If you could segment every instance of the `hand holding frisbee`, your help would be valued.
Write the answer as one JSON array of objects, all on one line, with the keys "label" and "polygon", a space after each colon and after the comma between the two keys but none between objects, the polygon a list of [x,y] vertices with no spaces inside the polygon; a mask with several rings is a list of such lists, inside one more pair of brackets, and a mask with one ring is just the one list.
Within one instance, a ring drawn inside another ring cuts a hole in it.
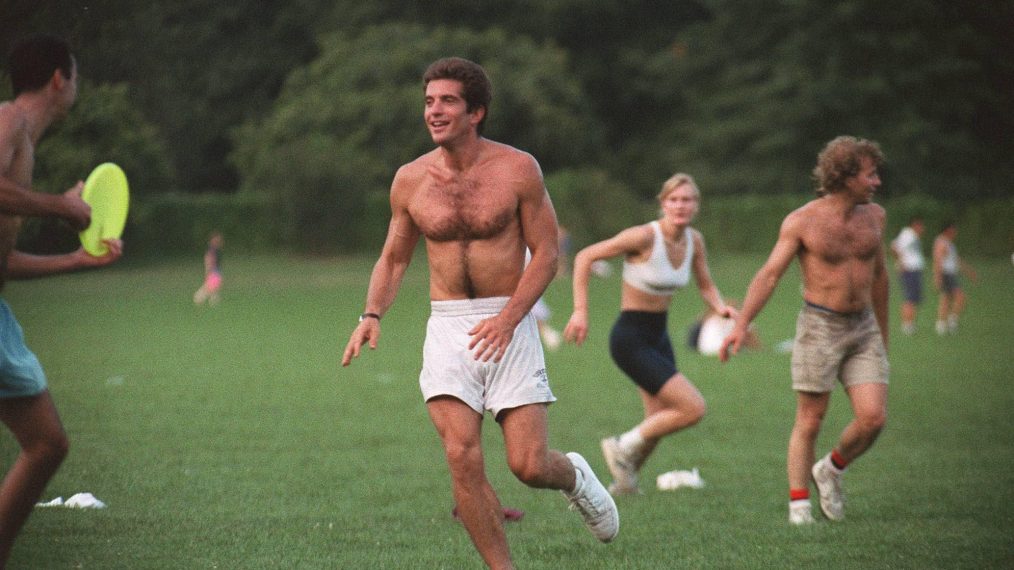
[{"label": "hand holding frisbee", "polygon": [[108,246],[102,241],[108,239],[120,239],[126,222],[129,205],[129,188],[126,176],[121,168],[114,163],[108,162],[96,167],[85,182],[81,198],[92,207],[90,226],[79,234],[83,249],[93,256],[104,256],[108,251]]}]

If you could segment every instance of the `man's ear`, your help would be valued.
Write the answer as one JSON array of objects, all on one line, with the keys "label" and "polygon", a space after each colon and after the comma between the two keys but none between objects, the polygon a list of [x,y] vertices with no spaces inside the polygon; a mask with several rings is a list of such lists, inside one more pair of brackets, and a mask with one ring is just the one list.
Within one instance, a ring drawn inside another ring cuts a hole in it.
[{"label": "man's ear", "polygon": [[55,69],[49,83],[55,90],[60,90],[65,86],[63,85],[69,80],[65,77],[64,77],[60,69]]},{"label": "man's ear", "polygon": [[472,117],[470,121],[472,125],[478,125],[482,121],[486,114],[487,109],[485,106],[481,106],[471,112]]}]

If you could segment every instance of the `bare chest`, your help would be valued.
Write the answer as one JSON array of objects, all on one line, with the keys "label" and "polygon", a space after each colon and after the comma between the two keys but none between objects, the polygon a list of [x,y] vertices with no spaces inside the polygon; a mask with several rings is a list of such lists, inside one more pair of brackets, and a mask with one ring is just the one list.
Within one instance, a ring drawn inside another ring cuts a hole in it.
[{"label": "bare chest", "polygon": [[456,241],[489,239],[501,234],[518,219],[518,203],[516,195],[507,185],[493,181],[464,178],[457,178],[452,180],[427,179],[415,194],[409,206],[410,213],[423,234],[429,239],[435,241]]},{"label": "bare chest", "polygon": [[882,232],[872,217],[866,216],[845,222],[831,222],[814,224],[804,237],[804,244],[806,251],[830,265],[838,265],[854,260],[865,261],[873,259],[881,247],[882,239]]}]

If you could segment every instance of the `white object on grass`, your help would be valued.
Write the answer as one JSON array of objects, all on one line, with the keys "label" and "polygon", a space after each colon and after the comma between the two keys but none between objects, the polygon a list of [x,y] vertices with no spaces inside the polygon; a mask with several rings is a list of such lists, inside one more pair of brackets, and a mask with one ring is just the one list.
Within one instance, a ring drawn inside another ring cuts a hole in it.
[{"label": "white object on grass", "polygon": [[99,509],[107,507],[105,503],[94,496],[92,493],[85,492],[73,495],[65,501],[60,497],[44,503],[37,503],[36,507],[59,507],[87,509],[92,508]]},{"label": "white object on grass", "polygon": [[696,467],[689,471],[685,470],[676,470],[660,474],[657,478],[657,487],[661,490],[672,490],[683,487],[702,489],[705,485],[704,481],[700,476],[699,471]]}]

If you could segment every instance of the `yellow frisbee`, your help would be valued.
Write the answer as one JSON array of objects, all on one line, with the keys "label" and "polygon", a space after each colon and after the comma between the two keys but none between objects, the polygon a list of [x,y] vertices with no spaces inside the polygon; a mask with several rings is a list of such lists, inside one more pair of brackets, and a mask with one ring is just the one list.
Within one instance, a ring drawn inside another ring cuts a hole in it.
[{"label": "yellow frisbee", "polygon": [[114,163],[108,162],[96,167],[86,179],[82,195],[83,200],[91,206],[91,223],[79,236],[84,249],[93,256],[102,256],[108,252],[108,248],[102,241],[106,239],[118,239],[122,234],[126,222],[129,206],[129,188],[126,176],[122,169]]}]

